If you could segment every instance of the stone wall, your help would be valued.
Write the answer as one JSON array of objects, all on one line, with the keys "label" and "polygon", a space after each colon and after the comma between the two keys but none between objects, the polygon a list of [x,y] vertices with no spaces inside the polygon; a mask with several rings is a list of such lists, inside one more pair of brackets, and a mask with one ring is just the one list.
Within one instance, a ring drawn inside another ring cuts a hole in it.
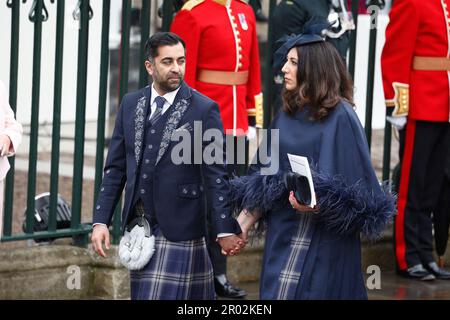
[{"label": "stone wall", "polygon": [[[108,253],[108,258],[104,259],[96,255],[91,248],[79,248],[66,243],[57,245],[44,245],[0,251],[0,299],[129,299],[130,295],[129,286],[129,272],[122,267],[117,257],[117,247],[113,246]],[[248,245],[244,252],[237,256],[228,258],[228,276],[233,283],[246,282],[257,282],[261,271],[263,244],[263,240],[255,240]],[[392,230],[387,230],[383,237],[374,243],[362,241],[362,259],[363,273],[371,265],[378,265],[382,271],[392,271],[395,267],[392,240]],[[446,260],[450,262],[450,249],[446,256]]]},{"label": "stone wall", "polygon": [[116,257],[116,247],[109,251],[109,256],[106,260],[95,256],[92,250],[68,245],[44,245],[24,248],[0,251],[0,299],[125,299],[129,298],[129,278],[128,271],[122,267]]}]

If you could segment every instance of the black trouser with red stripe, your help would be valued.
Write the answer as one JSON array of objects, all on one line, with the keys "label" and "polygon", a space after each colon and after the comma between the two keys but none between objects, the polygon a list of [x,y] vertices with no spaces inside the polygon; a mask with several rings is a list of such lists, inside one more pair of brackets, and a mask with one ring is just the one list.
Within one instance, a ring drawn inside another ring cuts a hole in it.
[{"label": "black trouser with red stripe", "polygon": [[[440,196],[437,209],[433,213],[434,234],[435,240],[435,246],[436,252],[439,257],[444,256],[447,246],[449,236],[450,216],[450,148],[448,148],[447,155],[445,163],[445,175],[443,184],[441,189]],[[450,129],[448,133],[450,140]]]},{"label": "black trouser with red stripe", "polygon": [[398,213],[395,220],[395,231],[394,235],[397,266],[401,271],[418,264],[427,264],[434,261],[433,254],[432,220],[431,213],[437,207],[438,199],[444,176],[445,159],[450,143],[447,132],[450,126],[449,122],[435,122],[408,120],[404,140],[404,149],[402,147],[400,188],[398,198]]}]

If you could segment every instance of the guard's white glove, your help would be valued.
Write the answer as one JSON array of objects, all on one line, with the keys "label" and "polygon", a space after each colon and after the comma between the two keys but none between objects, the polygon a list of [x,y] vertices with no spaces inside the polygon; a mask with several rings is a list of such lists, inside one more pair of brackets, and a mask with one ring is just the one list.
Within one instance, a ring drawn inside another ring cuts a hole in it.
[{"label": "guard's white glove", "polygon": [[387,121],[391,123],[397,130],[399,130],[403,129],[406,124],[407,120],[407,117],[405,116],[398,117],[386,116]]},{"label": "guard's white glove", "polygon": [[255,139],[257,134],[256,127],[250,126],[248,128],[247,136],[248,140],[251,140]]}]

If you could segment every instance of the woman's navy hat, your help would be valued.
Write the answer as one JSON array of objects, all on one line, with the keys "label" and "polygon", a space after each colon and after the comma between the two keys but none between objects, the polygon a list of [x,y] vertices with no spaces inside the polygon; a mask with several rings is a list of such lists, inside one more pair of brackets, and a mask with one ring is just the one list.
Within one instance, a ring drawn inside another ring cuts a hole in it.
[{"label": "woman's navy hat", "polygon": [[330,29],[332,25],[329,21],[322,18],[313,18],[304,25],[304,32],[298,35],[293,34],[289,36],[284,36],[275,42],[281,44],[280,48],[274,53],[274,67],[279,68],[283,66],[286,61],[287,54],[293,47],[306,45],[321,42],[325,42],[326,39],[325,32]]}]

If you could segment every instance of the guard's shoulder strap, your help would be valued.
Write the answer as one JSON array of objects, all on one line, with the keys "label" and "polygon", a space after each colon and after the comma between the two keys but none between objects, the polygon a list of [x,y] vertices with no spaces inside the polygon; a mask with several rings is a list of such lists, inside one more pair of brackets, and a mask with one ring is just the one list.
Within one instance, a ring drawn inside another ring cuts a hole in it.
[{"label": "guard's shoulder strap", "polygon": [[181,10],[191,10],[195,7],[199,5],[205,1],[206,0],[188,0],[183,6]]}]

